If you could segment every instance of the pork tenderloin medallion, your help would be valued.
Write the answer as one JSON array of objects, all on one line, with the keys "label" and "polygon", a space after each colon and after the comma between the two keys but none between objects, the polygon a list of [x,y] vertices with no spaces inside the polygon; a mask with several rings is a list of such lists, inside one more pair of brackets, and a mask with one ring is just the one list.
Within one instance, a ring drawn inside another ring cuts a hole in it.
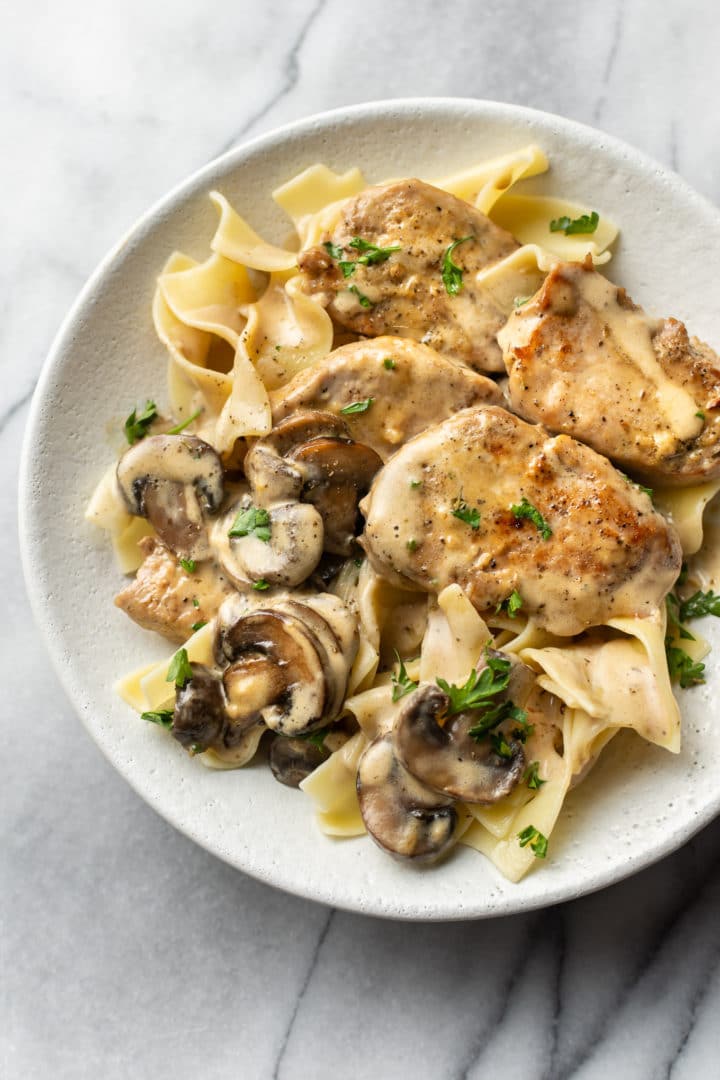
[{"label": "pork tenderloin medallion", "polygon": [[[467,202],[419,180],[409,179],[370,188],[345,202],[336,227],[323,244],[303,251],[298,260],[305,291],[321,300],[336,323],[356,333],[371,336],[395,334],[421,342],[480,371],[503,371],[502,356],[495,337],[507,317],[489,295],[474,283],[476,273],[513,252],[519,246],[514,238]],[[446,287],[442,271],[450,257],[459,271]]]},{"label": "pork tenderloin medallion", "polygon": [[380,471],[361,507],[367,521],[361,541],[375,570],[398,585],[439,593],[448,585],[457,581],[479,611],[493,610],[516,590],[522,598],[522,610],[549,631],[567,637],[618,616],[648,616],[658,607],[676,579],[682,563],[676,531],[654,510],[650,497],[615,470],[606,458],[568,436],[550,437],[541,427],[528,424],[499,407],[466,409],[405,444]]},{"label": "pork tenderloin medallion", "polygon": [[708,346],[689,336],[684,324],[675,319],[651,319],[620,289],[597,272],[589,263],[558,263],[534,298],[514,312],[498,336],[509,377],[509,392],[512,409],[528,420],[543,423],[550,431],[572,435],[601,452],[634,475],[655,484],[686,485],[710,480],[720,475],[720,360]]},{"label": "pork tenderloin medallion", "polygon": [[[270,395],[274,425],[293,414],[305,410],[319,410],[341,416],[354,440],[372,448],[385,461],[404,443],[427,428],[464,408],[479,404],[502,404],[502,395],[496,383],[464,366],[442,356],[427,346],[399,337],[384,336],[346,344],[298,374],[291,382]],[[361,411],[342,412],[357,403],[369,405]]]}]

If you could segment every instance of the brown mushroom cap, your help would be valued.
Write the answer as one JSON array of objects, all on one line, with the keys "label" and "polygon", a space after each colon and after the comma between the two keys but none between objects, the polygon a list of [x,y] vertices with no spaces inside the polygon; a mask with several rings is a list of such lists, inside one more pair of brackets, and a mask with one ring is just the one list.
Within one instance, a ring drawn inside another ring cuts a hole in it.
[{"label": "brown mushroom cap", "polygon": [[511,756],[506,758],[496,753],[488,736],[478,741],[468,733],[477,721],[477,711],[468,711],[451,716],[442,728],[437,720],[447,712],[451,700],[440,688],[432,684],[423,684],[411,695],[395,721],[392,734],[393,745],[399,759],[412,774],[433,790],[470,803],[489,805],[508,795],[521,779],[525,765],[525,756],[520,742],[507,736],[506,740]]},{"label": "brown mushroom cap", "polygon": [[296,788],[320,765],[328,758],[328,751],[306,739],[284,737],[277,735],[271,745],[269,761],[271,770],[276,780],[287,786]]},{"label": "brown mushroom cap", "polygon": [[366,748],[359,762],[357,777],[357,790],[361,814],[369,833],[380,847],[397,857],[422,862],[431,862],[445,854],[456,841],[458,816],[452,800],[429,789],[407,771],[395,754],[391,736],[387,734],[378,737]]},{"label": "brown mushroom cap", "polygon": [[375,475],[382,466],[382,461],[375,451],[362,444],[334,438],[319,437],[296,448],[288,456],[298,467],[303,478],[301,498],[313,504],[321,514],[324,525],[324,549],[332,553],[347,556],[352,553],[354,539],[358,530],[358,502],[368,491]]},{"label": "brown mushroom cap", "polygon": [[223,472],[221,460],[213,447],[195,436],[177,435],[153,435],[141,439],[124,453],[117,466],[118,486],[131,513],[148,519],[164,543],[178,556],[201,560],[211,555],[204,522],[205,516],[217,512],[223,497]]},{"label": "brown mushroom cap", "polygon": [[176,700],[171,731],[173,736],[183,747],[201,752],[215,745],[221,745],[228,722],[222,678],[205,666],[197,663],[191,663],[192,678],[176,690]]},{"label": "brown mushroom cap", "polygon": [[315,438],[322,437],[350,438],[348,427],[341,419],[331,413],[309,410],[296,413],[283,420],[267,435],[257,440],[246,456],[244,463],[245,475],[257,497],[265,503],[280,500],[299,498],[303,482],[302,473],[286,457],[295,448]]}]

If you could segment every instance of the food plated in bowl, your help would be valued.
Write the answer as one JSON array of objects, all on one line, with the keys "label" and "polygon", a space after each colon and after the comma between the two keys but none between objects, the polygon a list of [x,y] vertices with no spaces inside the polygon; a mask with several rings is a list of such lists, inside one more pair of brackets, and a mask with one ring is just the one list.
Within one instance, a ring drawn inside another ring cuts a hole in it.
[{"label": "food plated in bowl", "polygon": [[[324,120],[263,146],[195,181],[174,215],[165,209],[123,257],[135,261],[127,304],[143,318],[156,269],[168,258],[155,302],[155,323],[171,351],[169,400],[141,362],[121,382],[144,431],[123,454],[117,480],[130,527],[149,520],[155,535],[145,538],[145,585],[181,559],[191,580],[210,552],[219,566],[201,619],[172,619],[175,651],[175,677],[168,683],[169,650],[149,645],[113,670],[147,668],[124,692],[174,724],[177,745],[113,704],[95,729],[131,748],[132,764],[116,761],[150,795],[140,755],[165,777],[153,801],[185,829],[231,861],[288,888],[365,910],[408,916],[458,917],[511,910],[597,886],[649,858],[647,839],[628,855],[637,831],[630,826],[608,871],[606,842],[584,823],[613,806],[620,822],[647,792],[646,777],[679,770],[621,735],[584,782],[560,826],[542,870],[509,887],[465,848],[421,876],[363,842],[328,840],[312,830],[311,800],[271,782],[266,768],[209,774],[195,758],[242,758],[238,717],[260,738],[269,727],[277,770],[299,771],[286,740],[305,741],[327,759],[303,783],[326,817],[352,818],[353,806],[330,805],[322,779],[342,764],[360,793],[354,812],[383,848],[405,856],[443,854],[442,834],[457,840],[461,829],[514,881],[539,860],[566,790],[620,725],[643,726],[629,706],[633,671],[645,670],[644,736],[675,750],[679,728],[662,649],[664,600],[680,571],[680,539],[646,493],[589,446],[555,424],[553,436],[527,422],[499,375],[528,349],[528,326],[553,273],[576,265],[594,283],[618,224],[624,241],[612,274],[633,292],[634,211],[626,191],[580,184],[587,160],[617,177],[625,149],[595,146],[586,130],[521,111],[458,102],[433,104],[429,114],[410,102],[347,114],[325,173],[293,185],[290,178],[319,158]],[[417,850],[392,836],[379,807],[393,805],[427,827]],[[272,186],[298,226],[300,254],[282,247],[288,227],[262,221]],[[412,120],[416,141],[392,160],[392,174],[422,179],[389,181],[379,145]],[[213,244],[216,257],[203,258],[200,226],[212,236],[199,197],[216,187],[220,219]],[[706,387],[704,420],[682,414],[679,439],[699,445],[712,422],[711,390]],[[448,740],[464,743],[468,777],[439,775]],[[589,664],[607,700],[582,708],[578,669]],[[507,724],[493,723],[469,692],[489,682]],[[555,317],[587,325],[588,286]],[[537,195],[573,204],[544,216],[543,245],[538,241]],[[236,343],[234,356],[208,359],[202,334]],[[529,131],[551,160],[552,172],[541,183],[537,151],[526,152]],[[517,671],[534,684],[521,702],[505,692]],[[370,186],[351,169],[357,154],[342,153],[358,136]],[[218,705],[207,731],[197,728],[198,701]],[[648,184],[653,170],[630,156],[625,168]],[[655,401],[670,394],[659,375],[646,373]],[[476,132],[471,159],[457,132],[468,123]],[[621,778],[626,761],[640,761],[633,790]],[[664,462],[679,460],[669,430],[661,447]],[[345,743],[329,758],[317,732]],[[534,170],[524,195],[506,188]],[[429,136],[442,115],[444,133],[433,150]],[[573,722],[548,718],[558,700]],[[166,510],[181,503],[187,511],[179,525]],[[670,842],[658,825],[654,856]],[[622,672],[614,699],[606,672]],[[310,878],[295,866],[299,842]],[[262,698],[246,709],[251,681]],[[370,617],[385,621],[373,641]],[[524,822],[530,804],[545,817]],[[572,760],[573,737],[586,748]],[[712,342],[712,330],[687,321]],[[692,784],[677,798],[698,798]],[[642,302],[663,309],[644,289]],[[584,217],[594,229],[572,231]],[[623,314],[641,319],[624,299]],[[159,357],[148,335],[142,348]],[[298,840],[300,814],[308,835]],[[251,834],[262,820],[262,842]]]}]

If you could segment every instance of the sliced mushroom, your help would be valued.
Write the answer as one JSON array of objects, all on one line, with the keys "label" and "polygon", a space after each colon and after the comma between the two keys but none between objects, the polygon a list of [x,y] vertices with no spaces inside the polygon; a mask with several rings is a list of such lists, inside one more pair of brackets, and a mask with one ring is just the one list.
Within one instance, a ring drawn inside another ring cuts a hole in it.
[{"label": "sliced mushroom", "polygon": [[287,735],[301,734],[335,718],[341,711],[346,692],[348,676],[358,648],[358,632],[354,617],[338,597],[322,594],[316,597],[290,598],[281,594],[265,607],[252,611],[244,610],[233,624],[227,619],[237,605],[226,605],[221,615],[215,645],[217,663],[232,665],[224,672],[229,714],[236,719],[260,715],[269,728]]},{"label": "sliced mushroom", "polygon": [[306,739],[276,736],[271,745],[269,762],[272,773],[276,780],[287,786],[296,788],[320,765],[327,759],[329,751]]},{"label": "sliced mushroom", "polygon": [[204,665],[191,663],[192,678],[176,691],[176,700],[171,731],[174,738],[186,748],[201,752],[216,745],[222,745],[228,722],[222,678]]},{"label": "sliced mushroom", "polygon": [[428,862],[438,859],[452,847],[456,839],[458,816],[452,800],[429,789],[407,771],[396,756],[391,735],[383,735],[374,740],[367,748],[360,759],[357,776],[357,790],[361,814],[369,833],[380,847],[399,858]]},{"label": "sliced mushroom", "polygon": [[257,440],[245,458],[244,469],[248,481],[257,497],[264,503],[299,498],[303,483],[303,476],[300,470],[286,459],[286,455],[299,446],[318,437],[350,438],[348,426],[334,414],[313,410],[296,413],[282,421],[266,436]]},{"label": "sliced mushroom", "polygon": [[393,745],[400,761],[415,777],[434,790],[469,803],[488,805],[508,795],[520,780],[525,766],[525,756],[520,742],[507,735],[505,741],[510,756],[505,757],[496,752],[489,737],[478,741],[468,733],[477,721],[477,713],[469,711],[450,717],[443,727],[437,721],[447,712],[451,700],[440,688],[431,684],[424,684],[410,696],[395,722],[392,734]]},{"label": "sliced mushroom", "polygon": [[324,527],[324,549],[334,554],[348,556],[352,553],[355,536],[358,531],[358,502],[368,492],[374,476],[382,466],[382,461],[374,450],[362,444],[335,438],[316,438],[292,451],[287,457],[296,463],[303,477],[302,498],[316,507],[322,516]]},{"label": "sliced mushroom", "polygon": [[182,435],[153,435],[138,441],[123,454],[117,466],[118,485],[131,513],[148,519],[164,543],[178,556],[196,560],[208,559],[211,553],[205,526],[205,516],[217,512],[223,497],[223,473],[221,461],[213,447],[197,437]]},{"label": "sliced mushroom", "polygon": [[239,512],[252,505],[250,496],[245,496],[213,526],[211,539],[214,550],[224,570],[241,589],[262,579],[270,584],[294,587],[305,581],[317,566],[323,551],[323,525],[321,516],[311,504],[288,502],[271,507],[267,512],[269,516],[270,537],[266,542],[253,533],[240,537],[230,537],[230,532]]},{"label": "sliced mushroom", "polygon": [[245,474],[256,498],[266,506],[280,500],[297,499],[314,504],[322,515],[325,530],[324,547],[328,552],[347,557],[351,552],[358,522],[358,501],[368,492],[372,479],[383,463],[375,451],[351,439],[346,424],[336,415],[313,410],[294,414],[284,420],[267,436],[257,441],[245,459]]},{"label": "sliced mushroom", "polygon": [[[266,728],[258,709],[238,708],[234,693],[237,682],[237,665],[230,666],[222,676],[201,664],[192,663],[193,676],[176,693],[176,702],[171,733],[187,749],[199,754],[210,749],[224,762],[238,767],[247,763],[255,754],[261,737]],[[242,682],[247,693],[253,694],[253,679],[245,677]]]}]

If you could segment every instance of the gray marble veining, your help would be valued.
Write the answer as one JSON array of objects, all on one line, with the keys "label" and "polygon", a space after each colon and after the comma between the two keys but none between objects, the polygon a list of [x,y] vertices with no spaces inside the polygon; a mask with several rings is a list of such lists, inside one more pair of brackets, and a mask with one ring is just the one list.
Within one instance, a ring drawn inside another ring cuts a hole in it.
[{"label": "gray marble veining", "polygon": [[[710,826],[671,858],[612,889],[553,909],[486,923],[413,926],[334,912],[262,886],[217,861],[178,834],[137,799],[92,746],[57,685],[30,617],[19,570],[14,489],[0,492],[4,629],[3,777],[1,791],[0,1074],[14,1080],[89,1078],[346,1080],[424,1078],[452,1080],[518,1076],[689,1080],[718,1074],[720,983],[720,821]],[[54,331],[93,265],[142,210],[192,170],[239,140],[314,111],[373,98],[426,94],[488,97],[561,112],[621,136],[680,172],[706,196],[720,202],[718,121],[720,23],[711,0],[615,0],[611,3],[435,2],[306,0],[292,4],[178,0],[171,8],[130,0],[123,5],[14,5],[0,42],[4,140],[1,261],[3,394],[0,409],[0,446],[14,476],[30,396]]]}]

